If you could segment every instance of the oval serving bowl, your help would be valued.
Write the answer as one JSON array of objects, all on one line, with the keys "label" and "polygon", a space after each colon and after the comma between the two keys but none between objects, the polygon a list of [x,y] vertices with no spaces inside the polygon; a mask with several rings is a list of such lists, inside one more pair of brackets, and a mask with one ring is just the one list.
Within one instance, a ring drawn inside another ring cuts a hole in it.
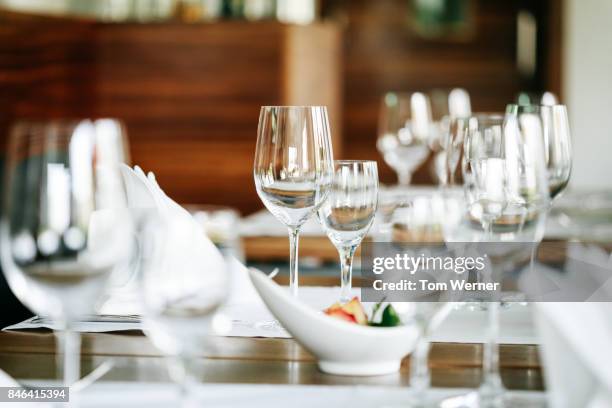
[{"label": "oval serving bowl", "polygon": [[418,334],[417,328],[413,325],[385,328],[365,326],[349,323],[326,315],[292,297],[289,291],[280,286],[260,271],[250,268],[249,273],[250,278],[263,301],[271,312],[296,341],[317,357],[320,370],[327,373],[339,375],[366,376],[390,374],[399,370],[402,359],[414,349]]}]

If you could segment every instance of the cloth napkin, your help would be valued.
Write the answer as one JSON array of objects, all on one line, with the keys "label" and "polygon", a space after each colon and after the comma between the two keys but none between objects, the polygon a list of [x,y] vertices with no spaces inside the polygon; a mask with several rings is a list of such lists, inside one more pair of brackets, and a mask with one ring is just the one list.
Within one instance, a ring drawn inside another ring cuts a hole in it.
[{"label": "cloth napkin", "polygon": [[[157,183],[154,174],[150,171],[147,176],[140,167],[136,166],[132,169],[126,165],[121,165],[121,170],[128,198],[128,206],[141,230],[139,232],[140,245],[142,249],[141,256],[146,256],[147,247],[145,234],[160,232],[148,230],[142,221],[148,216],[153,215],[157,216],[163,226],[163,244],[155,247],[154,251],[162,251],[155,255],[157,260],[162,261],[166,268],[171,268],[176,275],[180,276],[182,271],[198,268],[204,274],[208,271],[216,271],[230,269],[222,255],[190,213],[167,196]],[[110,296],[99,309],[100,314],[134,315],[141,313],[138,280],[134,275],[131,279],[120,279],[121,284],[115,284],[110,292]],[[211,273],[205,278],[210,279],[225,279],[229,277]],[[138,270],[138,266],[134,266],[133,270]],[[222,285],[211,285],[221,287]]]},{"label": "cloth napkin", "polygon": [[[592,408],[612,407],[612,325],[612,303],[589,301],[580,303],[576,302],[541,302],[536,304],[536,323],[542,343],[541,354],[545,369],[545,377],[549,391],[549,402],[552,407],[567,408],[581,407]],[[610,258],[608,253],[592,246],[575,246],[570,249],[569,256],[580,261],[568,261],[566,269],[565,279],[575,282],[580,273],[585,271],[585,265],[591,265],[600,267],[609,263]],[[605,291],[611,289],[605,286],[600,290]],[[601,292],[594,297],[602,296]],[[567,286],[561,281],[561,286]]]}]

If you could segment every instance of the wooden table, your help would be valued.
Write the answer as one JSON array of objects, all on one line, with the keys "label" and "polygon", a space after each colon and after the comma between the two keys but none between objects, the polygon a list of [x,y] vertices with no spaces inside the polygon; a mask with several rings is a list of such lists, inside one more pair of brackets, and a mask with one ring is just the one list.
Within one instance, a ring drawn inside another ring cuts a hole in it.
[{"label": "wooden table", "polygon": [[[221,383],[309,384],[409,386],[409,358],[404,359],[400,373],[375,377],[348,377],[323,374],[318,369],[312,355],[291,339],[242,338],[234,337],[214,337],[211,342],[211,347],[203,352],[194,364],[202,382]],[[82,360],[83,373],[89,372],[104,360],[115,359],[115,367],[101,380],[116,381],[169,381],[162,356],[140,331],[117,333],[88,333],[83,335]],[[23,331],[19,332],[0,332],[0,367],[13,377],[26,379],[55,378],[55,342],[53,334],[48,331]],[[482,344],[434,343],[430,357],[430,366],[432,370],[432,385],[438,387],[477,387],[480,381],[482,360]],[[503,381],[510,389],[543,390],[542,375],[536,345],[500,345],[500,353]],[[329,284],[336,279],[324,277],[302,277],[301,284],[320,285]],[[285,281],[285,277],[279,277],[280,282]]]}]

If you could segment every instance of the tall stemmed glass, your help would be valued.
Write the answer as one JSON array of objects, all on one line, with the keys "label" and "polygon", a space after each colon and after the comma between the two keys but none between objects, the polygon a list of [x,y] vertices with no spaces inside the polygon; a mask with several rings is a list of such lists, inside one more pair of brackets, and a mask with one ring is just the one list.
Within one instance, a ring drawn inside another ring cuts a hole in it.
[{"label": "tall stemmed glass", "polygon": [[373,221],[376,212],[378,192],[378,175],[376,161],[354,161],[335,161],[333,182],[328,197],[318,211],[319,219],[331,241],[339,252],[341,268],[341,287],[340,302],[349,302],[352,283],[352,265],[354,253],[367,233]]},{"label": "tall stemmed glass", "polygon": [[418,92],[412,93],[405,93],[387,92],[381,102],[377,148],[383,156],[386,163],[397,172],[399,185],[404,187],[410,185],[412,173],[425,161],[429,153],[428,143],[434,129],[429,98],[426,94]]},{"label": "tall stemmed glass", "polygon": [[[143,304],[143,324],[145,332],[155,346],[162,351],[167,358],[170,377],[178,386],[181,407],[199,406],[194,386],[197,382],[197,357],[210,346],[210,338],[223,329],[224,322],[217,312],[226,300],[229,292],[228,264],[232,260],[224,258],[214,244],[200,236],[201,230],[193,227],[193,221],[188,213],[172,210],[172,213],[146,213],[141,221],[141,292]],[[185,252],[168,241],[181,234],[182,239],[200,240],[198,246],[185,248]],[[193,257],[195,249],[206,255],[197,259]]]},{"label": "tall stemmed glass", "polygon": [[[572,158],[571,138],[567,110],[564,105],[547,105],[543,104],[538,106],[511,104],[507,106],[507,113],[515,115],[521,115],[527,113],[532,113],[539,114],[542,122],[545,160],[548,177],[548,185],[550,197],[550,206],[558,198],[568,185],[571,174]],[[537,250],[537,246],[533,246],[530,258],[530,267],[533,271]]]},{"label": "tall stemmed glass", "polygon": [[[452,133],[455,129],[457,119],[471,116],[471,105],[469,93],[465,90],[460,88],[455,88],[449,91],[435,90],[430,92],[430,96],[432,103],[432,115],[435,130],[430,138],[430,148],[435,153],[433,162],[432,163],[436,178],[441,186],[443,187],[454,183],[454,173],[450,168],[453,143],[452,137],[457,135]],[[456,171],[457,163],[455,160],[454,168]]]},{"label": "tall stemmed glass", "polygon": [[469,206],[470,214],[473,219],[479,221],[488,239],[492,232],[492,222],[500,217],[507,204],[506,175],[504,156],[505,152],[503,142],[504,115],[478,115],[468,118],[468,128],[463,147],[462,171],[464,182],[464,189]]},{"label": "tall stemmed glass", "polygon": [[298,242],[300,228],[318,209],[327,197],[333,176],[333,156],[327,110],[324,106],[266,106],[261,108],[254,165],[254,178],[258,194],[266,207],[275,217],[288,227],[290,240],[290,289],[295,297],[298,292]]},{"label": "tall stemmed glass", "polygon": [[542,119],[545,155],[545,160],[548,173],[549,189],[551,199],[551,203],[566,189],[571,175],[572,157],[571,137],[568,116],[566,107],[560,104],[552,105],[524,105],[510,104],[507,108],[507,112],[512,114],[533,113],[538,113]]},{"label": "tall stemmed glass", "polygon": [[445,145],[444,149],[446,153],[446,161],[445,169],[447,173],[445,177],[447,182],[446,186],[455,186],[457,170],[462,157],[464,140],[469,128],[469,116],[465,117],[461,116],[450,119],[448,127],[448,133],[444,141]]},{"label": "tall stemmed glass", "polygon": [[62,367],[64,384],[71,386],[80,377],[80,337],[72,328],[75,322],[93,312],[113,269],[119,270],[126,267],[132,252],[133,229],[119,166],[125,157],[122,127],[118,121],[107,119],[95,120],[75,120],[19,123],[12,128],[8,152],[4,204],[1,221],[1,258],[3,271],[14,294],[35,313],[52,319],[57,328],[58,367]]},{"label": "tall stemmed glass", "polygon": [[[542,238],[542,228],[535,228],[527,234],[526,226],[542,225],[540,221],[546,212],[550,201],[542,129],[542,122],[538,114],[530,113],[518,113],[504,116],[472,117],[464,147],[464,179],[469,217],[480,222],[485,231],[483,240],[488,242],[519,241],[526,236],[536,245]],[[512,401],[505,392],[499,372],[499,357],[497,341],[499,332],[498,299],[491,299],[488,304],[488,315],[489,323],[487,340],[484,346],[483,366],[484,378],[478,392],[480,406],[513,406]],[[488,249],[499,251],[500,247],[492,247]],[[493,262],[495,257],[491,256],[489,261]]]}]

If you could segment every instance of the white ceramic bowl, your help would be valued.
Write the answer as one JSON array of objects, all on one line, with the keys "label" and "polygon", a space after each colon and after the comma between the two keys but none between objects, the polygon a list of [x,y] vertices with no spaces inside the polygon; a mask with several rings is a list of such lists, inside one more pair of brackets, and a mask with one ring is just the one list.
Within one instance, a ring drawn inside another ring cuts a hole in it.
[{"label": "white ceramic bowl", "polygon": [[402,358],[409,354],[414,348],[418,334],[416,327],[410,325],[388,328],[369,327],[350,323],[331,317],[293,298],[290,293],[260,271],[249,269],[249,275],[254,285],[267,307],[289,333],[303,346],[317,357],[319,368],[324,372],[340,375],[365,376],[389,374],[399,370]]}]

